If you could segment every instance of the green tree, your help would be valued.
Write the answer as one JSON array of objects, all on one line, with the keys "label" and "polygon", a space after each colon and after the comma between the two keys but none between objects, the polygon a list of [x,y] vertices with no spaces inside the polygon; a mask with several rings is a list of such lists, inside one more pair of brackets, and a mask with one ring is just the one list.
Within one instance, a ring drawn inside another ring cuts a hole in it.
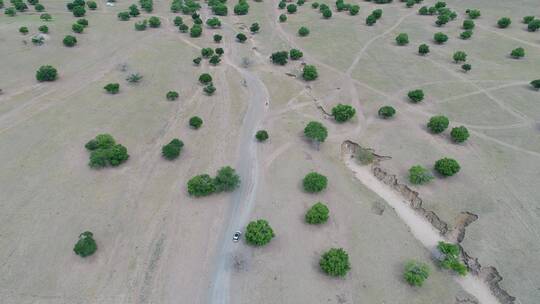
[{"label": "green tree", "polygon": [[212,28],[217,28],[221,27],[221,21],[216,17],[215,17],[208,19],[206,22],[207,26],[211,27]]},{"label": "green tree", "polygon": [[274,231],[266,220],[262,219],[255,220],[257,221],[252,221],[247,225],[246,229],[245,238],[247,243],[254,246],[262,246],[268,244],[272,239],[275,235]]},{"label": "green tree", "polygon": [[468,129],[464,126],[458,126],[460,127],[455,127],[452,129],[450,134],[453,141],[459,143],[466,141],[468,139],[469,135]]},{"label": "green tree", "polygon": [[303,180],[303,187],[306,192],[313,193],[321,192],[323,190],[327,187],[327,181],[328,183],[327,177],[316,172],[311,172],[306,175]]},{"label": "green tree", "polygon": [[441,267],[447,269],[451,269],[461,275],[467,275],[467,267],[459,261],[459,256],[460,250],[458,245],[444,242],[440,241],[437,246],[438,251],[442,254],[439,263]]},{"label": "green tree", "polygon": [[37,12],[42,12],[46,9],[45,8],[42,4],[39,3],[34,6],[34,7]]},{"label": "green tree", "polygon": [[437,44],[441,44],[445,43],[448,39],[448,36],[445,34],[441,32],[439,32],[434,34],[434,40]]},{"label": "green tree", "polygon": [[358,5],[352,5],[349,10],[349,14],[354,16],[358,14],[360,10],[360,6]]},{"label": "green tree", "polygon": [[178,99],[179,95],[179,93],[175,91],[168,91],[166,94],[166,99],[170,101],[173,101]]},{"label": "green tree", "polygon": [[224,52],[223,48],[217,48],[216,47],[215,52],[218,56],[222,56],[224,53]]},{"label": "green tree", "polygon": [[222,38],[222,36],[218,34],[214,34],[213,37],[214,42],[218,43],[221,42]]},{"label": "green tree", "polygon": [[525,50],[521,47],[514,49],[511,52],[511,57],[516,58],[514,59],[519,59],[525,56]]},{"label": "green tree", "polygon": [[339,104],[332,108],[332,115],[337,122],[342,123],[347,121],[353,117],[355,117],[354,116],[356,112],[355,108],[349,105]]},{"label": "green tree", "polygon": [[92,10],[96,10],[97,8],[97,3],[94,1],[87,1],[86,3],[89,9]]},{"label": "green tree", "polygon": [[138,5],[132,4],[134,5],[129,6],[129,12],[128,12],[130,16],[135,17],[139,16],[140,14],[140,12],[137,6]]},{"label": "green tree", "polygon": [[149,26],[153,28],[156,28],[160,27],[161,23],[160,19],[158,18],[159,17],[153,16],[149,18],[148,21]]},{"label": "green tree", "polygon": [[180,140],[176,138],[170,142],[162,147],[162,153],[163,157],[169,160],[173,160],[177,158],[179,156],[184,145],[184,143]]},{"label": "green tree", "polygon": [[418,184],[416,185],[428,183],[430,181],[434,178],[432,174],[431,174],[429,170],[419,165],[414,165],[416,166],[412,166],[409,170],[409,181],[413,184]]},{"label": "green tree", "polygon": [[72,12],[75,17],[83,17],[85,15],[86,11],[83,6],[74,6]]},{"label": "green tree", "polygon": [[202,47],[201,52],[202,57],[207,58],[211,57],[214,53],[214,50],[211,48],[203,48]]},{"label": "green tree", "polygon": [[450,158],[443,158],[438,160],[437,160],[434,167],[436,171],[440,174],[444,176],[451,176],[459,172],[460,171],[460,167],[459,163],[455,160]]},{"label": "green tree", "polygon": [[238,33],[236,36],[237,40],[242,43],[246,41],[247,40],[247,36],[246,35],[242,33]]},{"label": "green tree", "polygon": [[332,17],[332,11],[330,9],[326,9],[322,11],[323,18],[328,19]]},{"label": "green tree", "polygon": [[475,22],[472,20],[471,20],[468,19],[463,21],[463,26],[462,24],[463,29],[467,30],[471,30],[474,29],[475,25]]},{"label": "green tree", "polygon": [[265,130],[258,130],[255,135],[256,139],[260,142],[262,142],[266,141],[269,137],[269,135],[267,131]]},{"label": "green tree", "polygon": [[306,212],[305,217],[305,221],[310,224],[320,224],[324,223],[328,220],[329,216],[329,211],[328,207],[324,204],[320,202],[317,202]]},{"label": "green tree", "polygon": [[326,127],[321,123],[316,121],[312,121],[307,124],[307,125],[304,130],[304,135],[309,139],[313,141],[313,142],[320,143],[324,142],[328,134]]},{"label": "green tree", "polygon": [[287,18],[288,17],[284,14],[281,14],[279,17],[279,21],[282,22],[286,22]]},{"label": "green tree", "polygon": [[228,7],[225,5],[220,3],[220,4],[212,6],[212,11],[215,15],[222,16],[226,16],[228,13]]},{"label": "green tree", "polygon": [[211,75],[207,73],[204,73],[199,76],[199,82],[204,85],[208,84],[212,82],[212,79]]},{"label": "green tree", "polygon": [[45,21],[49,21],[52,20],[52,16],[51,15],[47,13],[44,13],[40,15],[40,19]]},{"label": "green tree", "polygon": [[184,23],[183,18],[179,16],[176,16],[173,20],[173,22],[175,26],[179,26]]},{"label": "green tree", "polygon": [[423,283],[429,276],[430,270],[427,264],[416,261],[410,261],[405,264],[404,271],[404,278],[411,286],[422,287]]},{"label": "green tree", "polygon": [[73,32],[78,33],[82,33],[84,30],[84,26],[77,23],[74,23],[72,26],[72,28]]},{"label": "green tree", "polygon": [[411,102],[416,103],[421,102],[424,98],[424,94],[423,90],[419,89],[417,89],[408,92],[408,98],[409,98]]},{"label": "green tree", "polygon": [[38,30],[42,33],[48,33],[49,31],[48,26],[44,25],[40,25],[42,26],[39,26]]},{"label": "green tree", "polygon": [[464,72],[467,72],[471,70],[472,66],[469,64],[463,64],[461,67]]},{"label": "green tree", "polygon": [[314,80],[318,78],[318,73],[316,67],[313,65],[305,65],[303,69],[303,73],[302,75],[304,80],[309,81],[310,81]]},{"label": "green tree", "polygon": [[217,174],[214,180],[215,187],[217,192],[223,192],[221,191],[230,192],[234,190],[239,187],[240,183],[240,177],[233,168],[229,166],[225,166],[218,170]]},{"label": "green tree", "polygon": [[377,20],[381,18],[383,13],[382,9],[375,9],[372,13],[372,14]]},{"label": "green tree", "polygon": [[56,69],[52,66],[48,65],[44,65],[39,68],[36,73],[36,79],[41,82],[48,81],[53,81],[57,79],[58,75],[58,73]]},{"label": "green tree", "polygon": [[117,94],[119,91],[119,87],[120,87],[119,83],[110,83],[103,87],[108,92],[106,93],[113,94]]},{"label": "green tree", "polygon": [[93,233],[88,231],[85,231],[79,235],[79,238],[73,249],[76,254],[84,258],[93,254],[97,251],[97,245],[94,239],[93,238]]},{"label": "green tree", "polygon": [[393,107],[389,106],[382,106],[378,111],[379,118],[380,117],[384,119],[388,119],[394,116],[396,112],[396,111]]},{"label": "green tree", "polygon": [[429,53],[430,51],[429,46],[426,44],[421,44],[419,47],[418,51],[420,55],[425,55]]},{"label": "green tree", "polygon": [[250,26],[250,30],[252,33],[256,33],[260,31],[260,27],[259,23],[254,23]]},{"label": "green tree", "polygon": [[219,56],[218,55],[214,55],[209,59],[209,63],[213,65],[214,65],[214,66],[219,64],[221,60]]},{"label": "green tree", "polygon": [[481,16],[481,12],[477,9],[468,9],[467,11],[466,9],[466,14],[472,19],[476,19]]},{"label": "green tree", "polygon": [[522,22],[525,24],[527,24],[534,20],[536,18],[533,16],[525,16],[524,18],[523,16]]},{"label": "green tree", "polygon": [[202,125],[203,124],[203,120],[199,117],[198,116],[194,116],[190,118],[189,123],[190,126],[195,129],[199,129]]},{"label": "green tree", "polygon": [[469,30],[468,30],[466,31],[465,31],[460,34],[460,38],[464,40],[466,40],[472,37],[473,32]]},{"label": "green tree", "polygon": [[[189,27],[185,24],[180,24],[178,27],[180,32],[185,33],[189,30]],[[198,27],[197,29],[193,30],[190,32],[190,36],[193,35],[200,35],[202,32],[202,28],[200,28],[200,33],[198,33],[199,29]],[[197,36],[191,36],[194,37],[199,37]]]},{"label": "green tree", "polygon": [[285,1],[280,1],[278,4],[278,8],[280,9],[284,9],[286,6],[287,5]]},{"label": "green tree", "polygon": [[193,177],[188,181],[187,186],[188,191],[189,195],[196,197],[208,196],[216,191],[215,183],[211,177],[207,174],[202,174]]},{"label": "green tree", "polygon": [[28,32],[29,31],[27,27],[24,26],[19,28],[19,32],[23,34],[24,35],[26,35]]},{"label": "green tree", "polygon": [[499,28],[507,28],[511,23],[511,19],[507,17],[503,17],[499,19],[497,23]]},{"label": "green tree", "polygon": [[311,5],[313,9],[317,9],[319,7],[319,3],[317,2],[313,2],[312,5]]},{"label": "green tree", "polygon": [[202,33],[203,30],[201,26],[197,24],[195,24],[191,27],[190,32],[190,36],[194,38],[199,37],[203,34]]},{"label": "green tree", "polygon": [[139,31],[143,31],[147,29],[147,23],[148,23],[146,19],[139,21],[134,23],[135,30]]},{"label": "green tree", "polygon": [[286,8],[287,8],[287,12],[290,14],[293,14],[297,12],[297,5],[293,4],[288,4]]},{"label": "green tree", "polygon": [[197,57],[193,59],[193,62],[195,65],[199,65],[201,63],[202,59],[201,57]]},{"label": "green tree", "polygon": [[349,257],[346,251],[341,248],[331,248],[321,256],[319,263],[321,270],[330,276],[341,277],[345,276],[350,269]]},{"label": "green tree", "polygon": [[12,17],[16,15],[16,10],[12,7],[8,7],[10,8],[6,8],[4,12],[5,14],[6,15]]},{"label": "green tree", "polygon": [[76,23],[81,25],[86,28],[86,26],[87,28],[89,24],[88,20],[84,18],[81,18],[77,20]]},{"label": "green tree", "polygon": [[212,83],[210,83],[206,85],[203,89],[204,92],[208,95],[209,95],[209,96],[214,94],[216,90],[216,89]]},{"label": "green tree", "polygon": [[405,33],[400,33],[395,39],[397,44],[401,46],[403,45],[407,45],[409,42],[408,35]]},{"label": "green tree", "polygon": [[450,21],[450,17],[448,15],[444,14],[437,16],[436,25],[438,26],[442,26],[446,24]]},{"label": "green tree", "polygon": [[376,23],[377,19],[374,15],[370,14],[372,15],[369,15],[366,19],[366,24],[369,26],[371,26]]},{"label": "green tree", "polygon": [[297,60],[303,57],[303,52],[297,49],[291,49],[289,53],[291,60]]},{"label": "green tree", "polygon": [[449,121],[447,117],[440,115],[442,116],[435,116],[431,117],[427,125],[428,129],[430,129],[433,133],[437,134],[443,132],[448,126],[449,125]]},{"label": "green tree", "polygon": [[303,37],[308,36],[310,32],[308,28],[303,26],[299,28],[298,32],[299,36]]},{"label": "green tree", "polygon": [[540,79],[537,79],[532,81],[531,80],[530,84],[534,89],[539,90],[540,90]]},{"label": "green tree", "polygon": [[118,19],[122,21],[128,21],[130,19],[130,15],[129,12],[125,11],[123,12],[119,12],[117,15]]},{"label": "green tree", "polygon": [[467,54],[463,51],[456,51],[453,55],[453,60],[457,63],[461,62],[465,62],[467,58]]},{"label": "green tree", "polygon": [[288,57],[288,52],[286,51],[277,51],[279,52],[272,53],[270,57],[272,63],[280,65],[284,65],[287,63]]},{"label": "green tree", "polygon": [[234,13],[237,15],[245,15],[247,14],[249,10],[249,6],[247,2],[244,0],[240,0],[237,5],[234,6]]}]

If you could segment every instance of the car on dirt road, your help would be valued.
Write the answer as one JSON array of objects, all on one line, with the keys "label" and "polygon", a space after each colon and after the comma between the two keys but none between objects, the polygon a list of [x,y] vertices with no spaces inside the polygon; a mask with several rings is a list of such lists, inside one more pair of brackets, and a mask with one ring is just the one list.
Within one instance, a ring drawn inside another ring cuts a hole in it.
[{"label": "car on dirt road", "polygon": [[240,238],[242,233],[240,232],[242,231],[236,231],[233,235],[233,242],[238,242]]}]

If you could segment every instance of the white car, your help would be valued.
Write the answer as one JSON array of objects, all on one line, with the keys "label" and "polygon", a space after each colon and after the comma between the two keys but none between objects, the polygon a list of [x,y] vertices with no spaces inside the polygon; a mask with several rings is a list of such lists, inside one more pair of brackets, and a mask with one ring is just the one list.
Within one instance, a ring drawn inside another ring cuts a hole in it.
[{"label": "white car", "polygon": [[238,242],[240,238],[242,233],[240,232],[242,231],[236,231],[233,235],[233,242]]}]

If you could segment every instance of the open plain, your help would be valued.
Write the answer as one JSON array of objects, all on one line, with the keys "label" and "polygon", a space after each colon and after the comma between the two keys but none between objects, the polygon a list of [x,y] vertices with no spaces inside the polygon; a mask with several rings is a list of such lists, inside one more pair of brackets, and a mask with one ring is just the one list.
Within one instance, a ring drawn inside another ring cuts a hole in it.
[{"label": "open plain", "polygon": [[[121,22],[116,15],[138,2],[119,0],[112,5],[97,0],[97,9],[85,11],[89,24],[81,34],[73,34],[71,24],[77,19],[66,8],[67,1],[40,0],[53,20],[45,22],[33,8],[10,17],[0,12],[0,277],[0,303],[12,304],[235,303],[464,303],[535,304],[540,302],[540,96],[528,83],[540,77],[540,31],[530,32],[521,21],[525,15],[540,15],[539,0],[448,0],[446,5],[457,13],[457,18],[441,27],[435,25],[436,16],[419,16],[418,8],[436,3],[428,0],[409,8],[401,1],[383,4],[357,0],[346,2],[360,5],[358,16],[336,11],[334,2],[323,0],[334,13],[328,20],[308,1],[292,14],[278,8],[279,0],[249,1],[248,15],[234,15],[235,0],[226,3],[230,11],[215,30],[204,24],[200,38],[179,31],[173,20],[178,15],[192,28],[192,16],[171,12],[170,1],[155,0],[153,10]],[[465,279],[439,267],[432,257],[433,248],[420,241],[411,224],[384,198],[397,193],[388,185],[360,177],[351,164],[349,142],[371,149],[380,157],[373,166],[391,175],[422,197],[422,206],[448,225],[440,237],[460,244],[470,273]],[[110,134],[129,151],[129,160],[117,167],[90,169],[85,143],[102,132]],[[202,172],[212,175],[222,166],[234,167],[242,179],[239,189],[203,197],[189,196],[186,182]],[[436,159],[454,157],[462,167],[457,175],[444,178],[438,175],[427,185],[412,185],[408,179],[408,168],[419,164],[431,169]],[[268,220],[276,235],[265,247],[250,247],[245,241],[231,242],[233,233],[259,217]],[[333,246],[347,250],[352,268],[343,278],[327,277],[319,268],[320,255]],[[447,115],[451,127],[466,126],[471,137],[459,145],[450,140],[450,130],[432,135],[425,126],[432,115]],[[411,287],[403,278],[403,264],[412,258],[430,265],[431,274],[422,287]],[[97,253],[83,259],[72,252],[79,233],[92,230],[97,243]],[[318,201],[327,204],[331,216],[324,225],[307,225],[303,219],[307,209]],[[328,187],[318,195],[302,190],[302,177],[314,170],[328,177]],[[302,135],[309,121],[321,121],[329,131],[325,141],[315,146]],[[471,39],[459,38],[466,9],[481,9]],[[161,147],[177,137],[185,143],[180,157],[172,162],[161,157]],[[355,107],[356,115],[346,123],[337,123],[329,113],[338,102]],[[283,65],[272,64],[270,54],[293,48],[303,51],[303,57]],[[225,49],[219,65],[192,62],[207,47]],[[38,83],[34,74],[42,64],[58,68],[58,80]],[[136,32],[133,23],[152,16],[160,18],[161,26]],[[209,97],[198,80],[201,73],[211,73],[216,92]],[[472,69],[466,73],[451,57],[457,51],[465,51]],[[315,65],[319,76],[313,81],[302,80],[303,64]],[[49,29],[42,45],[32,44],[31,38],[44,23]],[[410,103],[406,92],[421,88],[426,96],[422,103]],[[396,116],[383,120],[376,114],[383,105],[395,107]],[[364,22],[374,9],[383,9],[383,16],[371,27]],[[205,120],[201,129],[191,129],[187,121],[195,114]],[[200,1],[202,21],[214,17],[207,3]],[[107,94],[102,87],[109,83],[120,83],[119,94]],[[519,60],[509,57],[511,50],[523,46],[527,55]],[[253,137],[258,129],[266,129],[271,137],[263,143]],[[62,44],[65,35],[76,35],[78,42],[73,48]],[[449,38],[445,44],[435,44],[433,34],[443,31]],[[408,33],[409,43],[400,47],[394,38],[400,33]],[[511,17],[512,25],[503,29],[496,26],[498,18]],[[129,83],[125,78],[136,72],[143,76],[139,83]],[[418,46],[425,42],[431,49],[425,57],[418,54]],[[177,101],[166,100],[168,90],[180,93]],[[307,37],[297,35],[301,25],[311,29]],[[261,31],[252,34],[248,28],[257,21]],[[235,37],[240,31],[248,37],[242,44]],[[214,33],[224,36],[220,43],[213,42]],[[475,216],[463,226],[463,214]],[[27,26],[30,32],[23,36],[18,28]],[[287,14],[287,22],[278,22],[280,14]]]}]

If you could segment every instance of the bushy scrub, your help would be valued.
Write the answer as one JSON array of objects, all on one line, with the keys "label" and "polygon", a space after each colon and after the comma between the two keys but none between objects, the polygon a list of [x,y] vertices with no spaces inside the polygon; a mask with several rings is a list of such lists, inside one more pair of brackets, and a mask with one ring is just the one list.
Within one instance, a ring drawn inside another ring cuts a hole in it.
[{"label": "bushy scrub", "polygon": [[311,172],[306,175],[303,180],[303,187],[306,192],[313,193],[321,192],[323,190],[327,187],[327,181],[328,183],[327,177],[323,175],[316,172]]},{"label": "bushy scrub", "polygon": [[522,47],[518,47],[518,48],[512,50],[510,55],[515,59],[519,59],[525,56],[525,51]]},{"label": "bushy scrub", "polygon": [[445,34],[441,32],[438,32],[434,34],[434,41],[438,44],[443,44],[448,40],[448,36]]},{"label": "bushy scrub", "polygon": [[311,81],[317,79],[318,77],[318,73],[316,67],[313,65],[305,65],[303,69],[303,74],[302,72],[303,79],[307,81]]},{"label": "bushy scrub", "polygon": [[455,160],[450,158],[444,158],[437,160],[434,167],[437,172],[443,176],[452,176],[459,172],[460,171],[460,167],[459,163]]},{"label": "bushy scrub", "polygon": [[430,51],[429,46],[426,44],[422,44],[419,46],[418,53],[421,55],[425,55],[429,53]]},{"label": "bushy scrub", "polygon": [[194,116],[190,118],[189,123],[190,127],[195,128],[193,129],[198,129],[202,126],[203,122],[203,121],[200,117],[196,116]]},{"label": "bushy scrub", "polygon": [[36,73],[36,79],[41,82],[48,81],[54,81],[58,78],[58,73],[56,69],[52,66],[48,65],[44,65],[39,68]]},{"label": "bushy scrub", "polygon": [[418,185],[427,183],[433,179],[434,178],[430,171],[427,169],[419,165],[414,165],[416,166],[412,166],[409,170],[409,181],[413,184],[414,184]]},{"label": "bushy scrub", "polygon": [[431,117],[427,125],[428,129],[433,133],[437,134],[443,132],[448,127],[449,123],[449,121],[447,117],[440,115],[439,116],[435,116]]},{"label": "bushy scrub", "polygon": [[452,129],[450,134],[453,141],[457,143],[461,143],[467,140],[469,136],[469,134],[468,129],[464,126],[458,126],[460,127],[455,127]]},{"label": "bushy scrub", "polygon": [[382,106],[378,111],[378,116],[384,119],[388,119],[394,116],[396,112],[396,110],[391,106]]},{"label": "bushy scrub", "polygon": [[93,233],[88,231],[85,231],[79,235],[79,238],[73,249],[75,253],[76,254],[84,258],[93,254],[97,251],[97,245],[94,239],[93,238]]},{"label": "bushy scrub", "polygon": [[179,95],[179,93],[175,91],[170,91],[166,93],[166,99],[170,101],[173,101],[178,99]]},{"label": "bushy scrub", "polygon": [[441,257],[439,263],[440,266],[445,269],[450,269],[454,271],[463,276],[467,274],[468,270],[466,266],[460,262],[459,257],[460,250],[458,245],[444,242],[440,241],[437,246],[438,251],[441,253]]},{"label": "bushy scrub", "polygon": [[401,46],[406,45],[410,42],[409,41],[408,34],[404,33],[400,33],[395,39],[397,44]]},{"label": "bushy scrub", "polygon": [[321,123],[316,121],[312,121],[307,124],[307,125],[304,130],[304,135],[309,139],[315,142],[320,143],[324,142],[328,134],[326,127]]},{"label": "bushy scrub", "polygon": [[271,54],[270,58],[273,64],[283,65],[287,64],[289,55],[287,51],[279,51]]},{"label": "bushy scrub", "polygon": [[416,103],[421,102],[424,98],[424,94],[423,90],[419,89],[414,90],[410,91],[409,90],[408,95],[407,95],[411,102]]},{"label": "bushy scrub", "polygon": [[255,220],[257,221],[252,221],[248,224],[246,228],[245,239],[248,244],[255,246],[262,246],[267,244],[275,237],[275,233],[270,225],[267,220],[261,219]]},{"label": "bushy scrub", "polygon": [[349,105],[339,104],[332,108],[332,115],[337,122],[341,123],[345,122],[349,120],[354,116],[356,112],[355,108]]},{"label": "bushy scrub", "polygon": [[422,286],[424,282],[429,276],[430,269],[427,264],[416,261],[410,261],[405,264],[404,271],[404,278],[411,286],[420,287]]},{"label": "bushy scrub", "polygon": [[170,142],[162,147],[162,153],[163,157],[169,160],[173,160],[177,158],[179,156],[184,145],[184,143],[180,140],[176,138]]},{"label": "bushy scrub", "polygon": [[318,202],[315,204],[306,212],[305,217],[305,221],[310,224],[320,224],[324,223],[328,220],[329,216],[329,211],[328,207],[324,204],[320,202]]},{"label": "bushy scrub", "polygon": [[110,83],[105,86],[104,87],[107,93],[112,94],[117,94],[119,91],[119,87],[120,87],[119,83]]},{"label": "bushy scrub", "polygon": [[86,144],[85,148],[90,151],[90,157],[89,166],[96,169],[101,168],[108,166],[118,166],[124,162],[128,160],[129,156],[125,147],[120,144],[117,144],[112,136],[108,134],[100,134]]},{"label": "bushy scrub", "polygon": [[240,177],[233,168],[226,166],[218,170],[215,178],[210,177],[208,174],[204,174],[198,175],[190,179],[187,184],[188,193],[193,196],[197,197],[206,196],[218,192],[230,192],[234,190],[239,187],[240,183]]},{"label": "bushy scrub", "polygon": [[269,137],[268,132],[265,130],[261,130],[257,131],[255,136],[256,138],[259,142],[263,142],[267,140]]},{"label": "bushy scrub", "polygon": [[341,248],[333,248],[322,254],[319,262],[319,266],[323,272],[331,276],[337,277],[341,277],[345,276],[350,269],[349,257],[346,251]]}]

